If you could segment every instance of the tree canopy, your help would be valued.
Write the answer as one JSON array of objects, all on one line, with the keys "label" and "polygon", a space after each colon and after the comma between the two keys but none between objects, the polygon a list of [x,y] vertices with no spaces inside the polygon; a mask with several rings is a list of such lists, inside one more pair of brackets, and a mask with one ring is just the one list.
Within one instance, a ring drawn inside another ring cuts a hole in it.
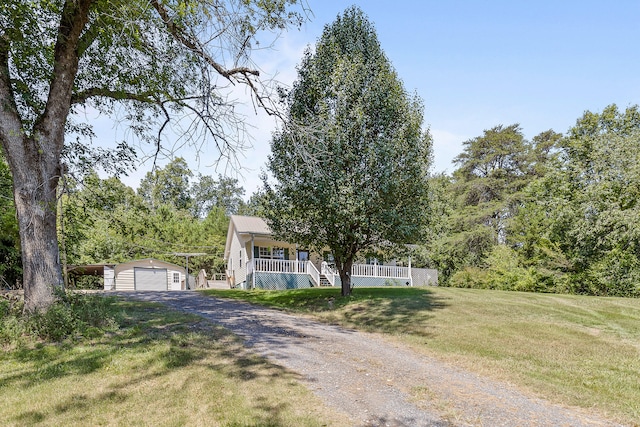
[{"label": "tree canopy", "polygon": [[287,239],[320,251],[330,248],[340,274],[343,296],[350,293],[350,271],[355,257],[363,251],[395,244],[412,243],[418,239],[426,220],[428,170],[431,157],[431,137],[422,129],[423,111],[421,100],[407,93],[380,45],[374,28],[358,7],[351,7],[326,27],[314,50],[307,49],[298,70],[298,78],[284,98],[287,114],[283,129],[274,135],[268,166],[275,179],[273,186],[266,182],[268,208],[265,213],[274,232]]},{"label": "tree canopy", "polygon": [[84,121],[83,110],[93,109],[112,117],[120,117],[142,141],[151,141],[161,152],[162,134],[176,117],[190,122],[184,138],[215,144],[214,159],[229,158],[243,146],[243,121],[236,113],[227,89],[239,84],[248,86],[259,105],[271,110],[268,94],[259,79],[259,71],[249,58],[261,32],[281,29],[302,23],[303,16],[291,9],[297,0],[233,0],[222,2],[203,0],[17,0],[0,3],[0,141],[12,174],[15,205],[19,227],[24,275],[25,309],[31,311],[47,308],[53,300],[53,288],[62,284],[56,232],[56,214],[58,181],[68,167],[61,162],[62,150],[74,139],[90,139],[93,135],[91,124]]},{"label": "tree canopy", "polygon": [[622,111],[611,104],[601,112],[586,111],[565,136],[550,130],[537,135],[529,142],[525,140],[518,125],[493,127],[481,136],[465,142],[465,150],[457,159],[459,167],[450,179],[438,178],[440,191],[435,199],[442,207],[444,225],[432,239],[424,242],[428,265],[439,270],[442,283],[457,286],[554,292],[566,292],[596,295],[640,296],[640,235],[637,221],[640,175],[640,114],[637,105]]}]

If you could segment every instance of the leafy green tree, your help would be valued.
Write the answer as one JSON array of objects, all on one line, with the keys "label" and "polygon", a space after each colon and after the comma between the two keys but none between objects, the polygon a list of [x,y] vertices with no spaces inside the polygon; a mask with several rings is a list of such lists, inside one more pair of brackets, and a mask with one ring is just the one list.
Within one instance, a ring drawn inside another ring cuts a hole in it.
[{"label": "leafy green tree", "polygon": [[523,135],[519,123],[505,127],[501,125],[485,131],[483,135],[464,142],[464,151],[454,160],[459,166],[454,175],[459,188],[458,193],[465,211],[466,220],[474,224],[489,227],[492,243],[497,244],[506,242],[507,220],[512,216],[513,196],[526,185],[530,162],[530,147]]},{"label": "leafy green tree", "polygon": [[239,215],[252,216],[256,216],[264,218],[267,217],[266,212],[268,208],[267,193],[260,189],[252,194],[247,202],[243,202],[239,204],[237,214]]},{"label": "leafy green tree", "polygon": [[[470,282],[477,283],[502,276],[485,274],[480,278],[467,279],[481,270],[492,267],[489,263],[499,259],[491,253],[508,253],[495,247],[505,245],[516,247],[521,245],[521,235],[514,230],[514,220],[526,199],[525,190],[532,181],[546,174],[558,152],[561,135],[549,130],[538,135],[530,142],[526,140],[519,125],[515,124],[508,126],[499,125],[484,131],[483,135],[464,142],[464,151],[455,160],[459,167],[454,173],[452,181],[434,188],[441,188],[438,205],[445,208],[442,216],[448,219],[442,222],[441,231],[430,244],[429,251],[435,267],[439,270],[441,282],[446,283],[459,271],[463,275],[450,284],[468,286]],[[487,283],[477,286],[490,287]]]},{"label": "leafy green tree", "polygon": [[12,187],[12,180],[9,168],[3,155],[0,149],[0,288],[13,288],[17,287],[21,273],[20,243],[19,238],[15,207],[13,200]]},{"label": "leafy green tree", "polygon": [[640,296],[640,229],[637,219],[640,215],[638,203],[640,194],[640,112],[637,105],[622,111],[612,104],[599,113],[586,112],[561,142],[562,149],[556,166],[529,189],[529,199],[522,210],[521,229],[524,236],[524,246],[533,265],[540,266],[554,275],[549,277],[562,278],[561,285],[568,292],[603,295]]},{"label": "leafy green tree", "polygon": [[229,216],[237,213],[243,202],[244,189],[240,186],[237,179],[220,175],[218,176],[218,180],[213,179],[212,177],[199,174],[197,180],[193,185],[191,190],[193,201],[193,211],[195,216],[200,217],[205,217],[215,208],[220,208]]},{"label": "leafy green tree", "polygon": [[156,168],[152,171],[147,173],[141,181],[138,189],[138,193],[148,204],[153,209],[158,208],[163,205],[169,205],[176,209],[182,209],[186,210],[192,208],[193,202],[190,192],[190,179],[193,175],[186,162],[183,158],[176,158],[163,168]]},{"label": "leafy green tree", "polygon": [[46,309],[54,299],[53,288],[62,284],[56,228],[56,202],[58,182],[64,171],[61,162],[66,136],[92,137],[91,123],[81,122],[83,108],[92,108],[111,116],[123,110],[132,131],[141,139],[157,143],[157,151],[162,152],[161,135],[173,118],[196,117],[186,136],[198,135],[214,144],[219,151],[219,157],[229,157],[238,146],[237,133],[242,134],[242,121],[234,112],[234,107],[223,89],[237,83],[247,85],[260,106],[271,108],[258,78],[259,73],[249,59],[259,33],[301,23],[302,17],[289,9],[297,0],[231,0],[227,2],[151,0],[57,0],[47,1],[15,0],[0,2],[0,140],[12,174],[24,269],[25,311]]},{"label": "leafy green tree", "polygon": [[71,183],[68,193],[63,198],[61,237],[59,241],[64,242],[65,258],[69,264],[118,263],[146,257],[153,257],[182,265],[185,259],[171,254],[189,252],[206,253],[206,256],[193,258],[189,266],[194,270],[204,269],[208,272],[223,272],[222,258],[228,225],[228,218],[222,208],[212,208],[205,218],[194,217],[189,210],[176,208],[170,204],[159,204],[154,210],[132,189],[116,178],[102,179],[94,172],[88,174],[81,183]]},{"label": "leafy green tree", "polygon": [[431,137],[422,130],[423,110],[420,99],[408,94],[381,48],[373,26],[358,7],[351,7],[325,28],[314,52],[307,50],[298,71],[298,79],[284,100],[288,113],[284,128],[273,137],[268,165],[275,179],[273,187],[266,181],[268,208],[265,212],[274,232],[281,237],[321,251],[328,247],[332,253],[341,278],[343,296],[351,293],[350,273],[353,262],[359,253],[391,244],[403,244],[417,241],[427,219],[427,181],[431,155]]}]

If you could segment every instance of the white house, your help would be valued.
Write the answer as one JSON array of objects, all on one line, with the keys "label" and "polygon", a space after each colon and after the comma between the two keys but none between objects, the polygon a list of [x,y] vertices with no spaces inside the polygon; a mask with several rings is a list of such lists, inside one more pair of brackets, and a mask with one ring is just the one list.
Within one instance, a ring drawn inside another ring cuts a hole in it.
[{"label": "white house", "polygon": [[[336,271],[331,268],[332,257],[328,251],[322,254],[315,253],[294,243],[275,240],[269,227],[263,218],[233,215],[230,220],[226,242],[224,258],[227,263],[227,279],[230,287],[270,289],[281,289],[304,288],[319,286],[340,286],[340,280]],[[410,264],[406,267],[393,264],[382,265],[373,260],[368,264],[353,264],[351,279],[352,285],[356,287],[375,286],[413,286],[412,269]],[[433,270],[427,270],[427,280],[421,280],[420,284],[437,284],[437,273]]]}]

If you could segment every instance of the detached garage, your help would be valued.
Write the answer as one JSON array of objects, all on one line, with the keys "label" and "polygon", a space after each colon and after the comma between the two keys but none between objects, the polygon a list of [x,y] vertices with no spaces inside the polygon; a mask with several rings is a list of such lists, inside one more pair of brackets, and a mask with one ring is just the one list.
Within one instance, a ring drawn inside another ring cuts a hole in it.
[{"label": "detached garage", "polygon": [[182,290],[186,272],[185,268],[174,264],[154,259],[143,259],[117,265],[114,268],[115,277],[113,290],[150,290],[155,291],[178,290]]}]

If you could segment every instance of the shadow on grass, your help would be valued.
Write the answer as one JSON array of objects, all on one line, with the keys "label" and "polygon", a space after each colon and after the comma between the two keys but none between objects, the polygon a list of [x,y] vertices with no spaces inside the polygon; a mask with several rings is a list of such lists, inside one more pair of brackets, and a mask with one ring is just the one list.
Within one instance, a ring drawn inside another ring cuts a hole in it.
[{"label": "shadow on grass", "polygon": [[[0,396],[14,392],[40,393],[39,389],[45,384],[69,377],[78,379],[78,383],[65,390],[55,390],[62,397],[44,408],[15,411],[11,417],[14,422],[31,425],[49,421],[49,417],[60,417],[69,412],[91,414],[96,409],[107,404],[121,404],[139,398],[137,388],[142,384],[159,379],[163,382],[161,378],[193,365],[203,366],[234,383],[262,379],[266,382],[273,378],[296,381],[296,375],[259,357],[247,353],[240,341],[222,328],[196,317],[170,311],[158,305],[141,303],[118,302],[121,312],[119,330],[103,337],[78,343],[38,344],[5,352],[0,357]],[[265,400],[248,403],[255,409],[247,411],[255,418],[255,425],[280,426],[279,415],[289,404],[280,402]],[[108,380],[102,381],[105,392],[77,392],[91,389],[92,383],[82,383],[91,373]],[[35,394],[34,399],[44,398]],[[110,370],[115,371],[111,377]]]},{"label": "shadow on grass", "polygon": [[295,313],[311,314],[320,320],[345,327],[392,334],[411,334],[427,337],[432,335],[429,320],[433,318],[433,312],[447,306],[446,298],[437,296],[427,288],[403,287],[380,287],[376,288],[355,288],[351,296],[342,297],[340,289],[332,288],[318,288],[281,291],[208,290],[201,293],[210,296],[235,299]]},{"label": "shadow on grass", "polygon": [[410,334],[428,337],[432,335],[430,321],[434,316],[434,311],[447,307],[446,299],[435,295],[427,289],[415,288],[355,288],[351,297],[342,297],[345,301],[334,311],[340,322],[373,332],[379,332],[391,334]]},{"label": "shadow on grass", "polygon": [[379,287],[377,288],[355,288],[350,296],[342,297],[339,289],[332,288],[318,289],[305,289],[290,291],[208,291],[204,293],[213,296],[229,297],[288,311],[311,314],[325,321],[347,327],[391,334],[406,333],[422,336],[431,336],[429,320],[433,318],[434,311],[445,308],[448,304],[445,298],[437,296],[427,288]]}]

